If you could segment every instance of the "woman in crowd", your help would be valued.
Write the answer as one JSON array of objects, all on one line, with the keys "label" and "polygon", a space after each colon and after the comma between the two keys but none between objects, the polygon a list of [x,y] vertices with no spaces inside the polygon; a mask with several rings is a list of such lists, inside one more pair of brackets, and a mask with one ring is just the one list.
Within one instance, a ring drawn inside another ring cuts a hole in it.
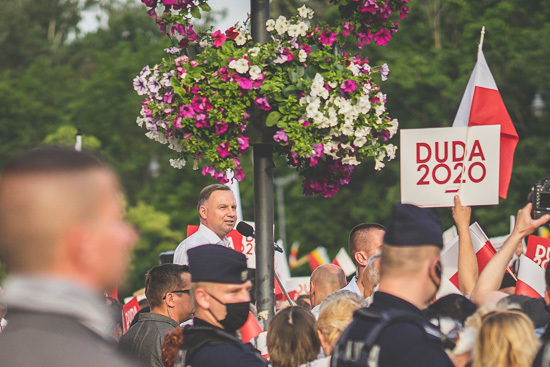
[{"label": "woman in crowd", "polygon": [[365,301],[362,297],[352,292],[343,290],[328,295],[322,302],[320,307],[319,316],[317,323],[317,332],[323,350],[326,357],[316,361],[315,367],[328,367],[330,364],[330,356],[337,341],[344,329],[349,325],[353,318],[353,313],[364,305]]},{"label": "woman in crowd", "polygon": [[515,310],[490,312],[482,317],[481,324],[475,344],[473,357],[473,367],[530,367],[538,350],[539,343],[536,337],[533,325],[530,319],[523,312]]},{"label": "woman in crowd", "polygon": [[267,336],[267,343],[271,365],[274,367],[297,367],[304,364],[307,366],[311,361],[315,360],[320,350],[320,343],[316,334],[315,323],[315,319],[312,313],[301,307],[295,306],[291,306],[280,311],[274,316],[269,325]]}]

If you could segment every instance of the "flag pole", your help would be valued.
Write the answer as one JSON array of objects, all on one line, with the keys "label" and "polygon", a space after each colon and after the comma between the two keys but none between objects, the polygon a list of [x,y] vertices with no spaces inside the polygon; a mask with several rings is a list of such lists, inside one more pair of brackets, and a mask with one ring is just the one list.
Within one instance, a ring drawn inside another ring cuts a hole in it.
[{"label": "flag pole", "polygon": [[481,34],[480,37],[479,50],[482,50],[483,46],[484,39],[485,33],[485,26],[482,26]]}]

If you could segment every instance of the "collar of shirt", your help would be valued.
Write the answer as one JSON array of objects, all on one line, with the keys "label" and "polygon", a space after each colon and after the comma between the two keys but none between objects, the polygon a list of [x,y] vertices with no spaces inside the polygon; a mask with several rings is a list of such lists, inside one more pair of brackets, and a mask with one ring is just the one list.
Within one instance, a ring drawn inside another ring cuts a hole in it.
[{"label": "collar of shirt", "polygon": [[222,246],[228,247],[230,243],[228,238],[226,236],[222,239],[220,239],[218,235],[205,225],[201,223],[197,232],[201,232],[199,233],[206,238],[210,243],[215,244],[224,245]]},{"label": "collar of shirt", "polygon": [[55,277],[19,275],[13,275],[5,282],[5,291],[8,307],[33,312],[59,314],[75,318],[80,323],[107,340],[111,340],[111,331],[114,325],[103,295],[74,282],[70,279]]},{"label": "collar of shirt", "polygon": [[398,309],[408,311],[416,314],[421,316],[425,318],[421,310],[414,305],[400,298],[385,292],[378,291],[373,294],[373,302],[370,307],[376,308],[380,308],[384,310],[391,309]]}]

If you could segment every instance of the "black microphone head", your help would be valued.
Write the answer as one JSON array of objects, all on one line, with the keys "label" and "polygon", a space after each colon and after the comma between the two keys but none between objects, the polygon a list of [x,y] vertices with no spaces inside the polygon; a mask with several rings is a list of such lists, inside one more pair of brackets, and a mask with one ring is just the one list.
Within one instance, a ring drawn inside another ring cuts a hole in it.
[{"label": "black microphone head", "polygon": [[254,237],[254,228],[250,225],[245,222],[242,221],[237,224],[236,229],[238,232],[244,236],[249,237]]}]

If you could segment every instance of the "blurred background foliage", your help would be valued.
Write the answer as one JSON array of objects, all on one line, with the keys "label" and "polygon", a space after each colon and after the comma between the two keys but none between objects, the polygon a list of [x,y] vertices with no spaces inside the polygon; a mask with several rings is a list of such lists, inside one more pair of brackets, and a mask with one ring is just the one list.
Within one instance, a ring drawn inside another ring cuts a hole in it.
[{"label": "blurred background foliage", "polygon": [[[2,0],[0,7],[0,164],[18,151],[44,143],[73,145],[77,128],[82,130],[84,148],[93,151],[110,164],[119,174],[126,192],[128,218],[139,230],[141,238],[134,251],[127,283],[120,288],[123,297],[142,287],[146,270],[157,263],[159,252],[174,249],[185,236],[187,224],[197,224],[196,200],[201,187],[215,182],[189,167],[178,170],[169,167],[170,150],[149,140],[135,123],[142,99],[133,91],[132,80],[145,65],[153,65],[161,59],[168,44],[138,1],[110,0]],[[481,26],[487,27],[484,52],[507,108],[520,136],[508,198],[496,206],[474,208],[473,215],[490,237],[509,233],[509,216],[526,203],[526,196],[533,182],[549,175],[548,110],[550,103],[550,0],[411,0],[411,14],[400,23],[400,30],[386,47],[369,46],[360,51],[373,65],[388,64],[391,70],[388,81],[382,85],[391,115],[399,120],[401,128],[439,127],[451,125],[474,65]],[[346,247],[350,228],[361,222],[386,222],[393,204],[400,199],[399,162],[398,158],[378,173],[371,164],[362,164],[353,174],[351,183],[333,198],[303,197],[299,179],[283,186],[286,225],[287,251],[293,241],[300,242],[300,257],[318,246],[325,246],[332,258],[341,247]],[[240,183],[244,220],[253,220],[253,199],[252,158],[249,154],[242,159],[247,177]],[[83,10],[100,10],[109,19],[105,25],[85,34],[77,27]],[[304,1],[272,0],[271,16],[290,16]],[[338,17],[338,11],[325,0],[307,1],[329,23]],[[282,178],[294,174],[281,157],[275,157],[275,178]],[[452,223],[449,208],[436,210],[447,229]],[[225,15],[221,12],[203,20],[202,27]],[[310,275],[307,265],[294,270],[293,275]],[[537,93],[546,106],[532,107]],[[358,52],[351,39],[347,47],[349,52]],[[0,279],[5,276],[5,268],[0,263]],[[275,234],[280,237],[277,212]]]}]

